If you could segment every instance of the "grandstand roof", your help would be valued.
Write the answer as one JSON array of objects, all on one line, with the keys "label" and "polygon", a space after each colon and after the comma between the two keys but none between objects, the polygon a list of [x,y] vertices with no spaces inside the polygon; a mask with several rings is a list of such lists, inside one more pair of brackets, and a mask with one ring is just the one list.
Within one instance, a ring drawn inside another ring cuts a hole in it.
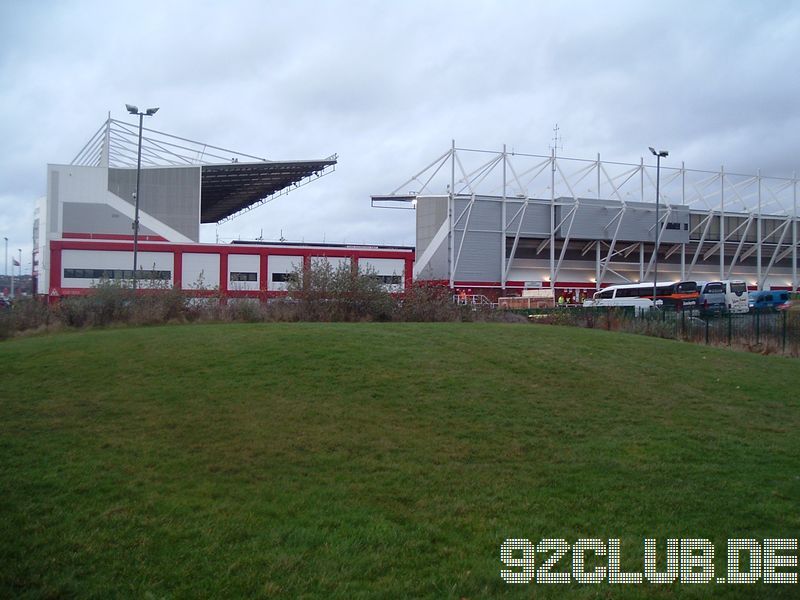
[{"label": "grandstand roof", "polygon": [[319,177],[336,164],[336,159],[332,157],[324,160],[276,161],[253,163],[233,163],[202,166],[201,209],[201,223],[209,223],[222,221],[302,185],[310,178]]},{"label": "grandstand roof", "polygon": [[[141,163],[143,168],[197,166],[201,168],[201,223],[225,221],[314,180],[334,170],[338,158],[335,154],[322,159],[306,160],[274,161],[142,127]],[[139,123],[129,123],[109,117],[72,161],[73,165],[135,168],[137,164]]]}]

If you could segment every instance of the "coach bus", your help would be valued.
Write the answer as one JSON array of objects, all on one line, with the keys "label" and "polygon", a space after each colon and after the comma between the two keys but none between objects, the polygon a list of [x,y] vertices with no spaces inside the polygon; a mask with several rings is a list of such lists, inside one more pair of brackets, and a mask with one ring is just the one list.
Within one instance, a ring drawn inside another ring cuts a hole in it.
[{"label": "coach bus", "polygon": [[[653,284],[640,283],[609,286],[595,293],[592,299],[585,302],[584,306],[633,306],[643,310],[653,306]],[[680,282],[660,283],[656,286],[655,305],[670,310],[695,309],[699,294],[696,281],[678,281]]]}]

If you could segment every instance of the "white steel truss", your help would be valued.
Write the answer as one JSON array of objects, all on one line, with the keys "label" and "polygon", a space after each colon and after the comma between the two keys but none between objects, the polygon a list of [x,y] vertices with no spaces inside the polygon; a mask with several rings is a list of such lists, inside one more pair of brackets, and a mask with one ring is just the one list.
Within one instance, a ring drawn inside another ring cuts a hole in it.
[{"label": "white steel truss", "polygon": [[[147,166],[173,166],[204,165],[237,162],[266,162],[267,159],[196,141],[143,127],[142,146],[142,165]],[[109,116],[72,161],[72,165],[119,167],[136,167],[138,144],[138,124],[113,119]]]},{"label": "white steel truss", "polygon": [[[521,222],[530,202],[550,202],[550,235],[537,247],[537,254],[549,246],[549,281],[557,282],[570,238],[571,230],[582,199],[590,198],[619,201],[619,210],[608,223],[609,231],[614,230],[610,243],[600,240],[585,245],[582,252],[587,253],[593,244],[596,249],[597,270],[596,285],[600,286],[617,252],[615,248],[620,224],[630,202],[655,202],[656,164],[646,164],[643,159],[637,164],[601,160],[560,157],[553,150],[549,156],[515,152],[460,148],[453,142],[450,149],[387,195],[373,197],[373,206],[393,200],[415,208],[417,196],[448,196],[451,208],[455,197],[493,196],[503,200],[504,235],[512,239],[510,259],[502,252],[502,283],[504,287],[519,244]],[[660,240],[664,233],[672,207],[687,207],[693,215],[702,215],[690,228],[690,244],[671,244],[654,250],[666,258],[681,252],[681,277],[690,277],[699,260],[707,260],[715,255],[719,257],[719,278],[730,277],[737,265],[756,253],[757,284],[760,289],[777,263],[791,255],[791,283],[794,290],[798,287],[797,260],[798,247],[797,176],[777,177],[729,172],[722,167],[717,171],[689,169],[682,162],[679,168],[662,164],[658,200],[666,209],[659,219]],[[509,229],[505,222],[507,199],[522,201],[522,216],[516,215],[506,223],[517,223]],[[556,223],[556,209],[559,198],[572,200],[560,223]],[[656,259],[653,251],[644,269],[643,243],[639,248],[642,255],[642,277],[647,278]],[[462,237],[458,250],[451,248],[451,283],[464,241]],[[726,222],[732,218],[744,219],[727,230]],[[556,232],[560,229],[561,250],[557,255]],[[769,260],[765,265],[761,255],[769,251]],[[687,252],[691,257],[689,265],[685,265]],[[756,240],[748,240],[754,229]],[[602,258],[602,246],[608,250]],[[719,227],[712,234],[712,225]],[[414,188],[414,192],[400,192]]]}]

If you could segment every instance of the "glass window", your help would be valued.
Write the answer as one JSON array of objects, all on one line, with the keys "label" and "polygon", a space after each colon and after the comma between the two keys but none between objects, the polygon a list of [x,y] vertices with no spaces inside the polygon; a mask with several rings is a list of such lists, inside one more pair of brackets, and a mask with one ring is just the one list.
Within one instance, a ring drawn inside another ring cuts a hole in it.
[{"label": "glass window", "polygon": [[257,273],[253,272],[230,272],[230,281],[251,282],[257,281]]}]

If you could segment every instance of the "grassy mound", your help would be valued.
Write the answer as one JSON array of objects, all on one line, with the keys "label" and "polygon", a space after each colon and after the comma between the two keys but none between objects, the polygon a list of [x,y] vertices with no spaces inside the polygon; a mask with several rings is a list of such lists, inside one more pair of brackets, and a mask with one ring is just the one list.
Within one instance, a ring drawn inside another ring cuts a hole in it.
[{"label": "grassy mound", "polygon": [[[0,596],[7,597],[388,597],[564,596],[595,597],[598,586],[508,585],[500,577],[499,547],[505,538],[622,538],[624,568],[642,571],[642,537],[704,537],[718,545],[718,567],[724,571],[724,541],[732,537],[799,537],[800,373],[796,361],[593,330],[489,324],[257,324],[184,326],[92,331],[1,343],[0,444]],[[613,586],[613,597],[684,595],[738,597],[745,593],[794,598],[797,586],[675,586]]]}]

